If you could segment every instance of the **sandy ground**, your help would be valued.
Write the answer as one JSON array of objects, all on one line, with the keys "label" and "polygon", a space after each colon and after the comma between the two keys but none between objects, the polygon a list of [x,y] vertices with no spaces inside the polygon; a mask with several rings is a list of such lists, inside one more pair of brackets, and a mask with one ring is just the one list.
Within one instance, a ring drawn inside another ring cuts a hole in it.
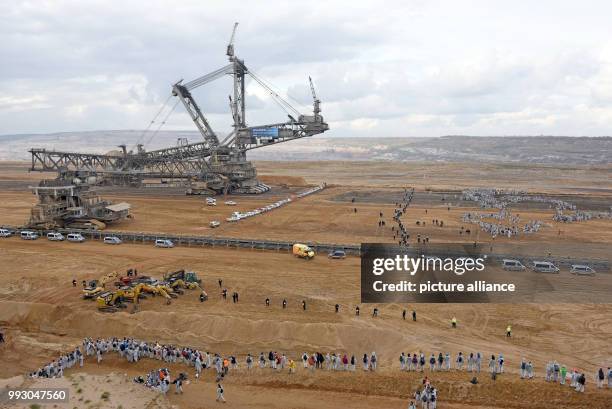
[{"label": "sandy ground", "polygon": [[[376,374],[317,373],[313,375],[300,371],[293,377],[269,372],[239,373],[227,380],[227,407],[277,408],[406,407],[407,397],[421,381],[420,375],[399,373],[397,358],[401,352],[435,352],[504,354],[509,372],[493,384],[483,373],[481,385],[470,387],[467,373],[433,374],[433,381],[441,390],[440,408],[609,408],[612,391],[595,391],[592,378],[598,366],[612,366],[612,304],[460,304],[378,305],[382,315],[375,320],[369,316],[374,305],[362,305],[362,317],[354,317],[354,308],[359,302],[359,259],[332,260],[319,256],[308,263],[282,252],[191,248],[158,249],[143,245],[106,246],[100,243],[27,242],[14,238],[0,241],[0,324],[9,342],[0,347],[2,378],[8,379],[38,367],[87,336],[129,336],[191,346],[241,357],[275,349],[297,359],[304,351],[339,352],[359,355],[376,350],[382,369]],[[466,209],[427,199],[428,189],[450,190],[461,186],[490,185],[500,187],[507,175],[515,184],[527,179],[532,192],[545,185],[548,192],[597,197],[598,202],[611,196],[610,168],[567,169],[533,168],[543,180],[534,179],[519,166],[507,168],[471,165],[462,173],[452,173],[446,164],[439,165],[440,172],[422,185],[410,179],[418,172],[414,164],[390,164],[386,172],[382,164],[278,164],[263,163],[258,170],[280,183],[301,185],[300,172],[307,183],[329,182],[336,186],[271,213],[212,230],[207,227],[209,219],[226,217],[235,207],[206,207],[202,198],[158,195],[110,196],[133,204],[135,220],[112,227],[116,229],[347,243],[392,241],[390,217],[394,202],[387,200],[402,186],[416,186],[420,198],[403,219],[408,227],[435,242],[473,240],[458,235],[459,217]],[[195,269],[203,279],[211,300],[200,304],[196,293],[188,291],[168,306],[158,297],[141,301],[138,313],[97,313],[94,303],[80,299],[80,289],[71,287],[71,279],[87,280],[132,267],[155,277],[180,268]],[[128,379],[156,367],[153,361],[131,366],[108,359],[100,367],[88,363],[83,370],[72,371],[71,388],[81,388],[87,397],[69,407],[153,407],[167,404],[187,408],[216,407],[211,376],[186,386],[184,396],[171,395],[163,402],[146,391],[137,395]],[[539,235],[517,240],[498,239],[491,244],[495,249],[537,254],[547,253],[609,258],[612,235],[610,220],[559,226],[552,223]],[[541,377],[545,362],[553,359],[588,372],[586,400],[569,390],[537,380],[533,382],[520,381],[516,372],[522,357],[535,361],[536,374]],[[34,198],[30,193],[15,189],[0,191],[0,224],[20,224],[26,219]],[[288,194],[282,186],[270,195],[252,198],[234,197],[240,209],[254,208]],[[23,185],[19,164],[0,172],[3,181]],[[240,303],[222,300],[216,280],[220,279],[230,292],[240,292]],[[543,218],[552,214],[549,209],[523,209],[525,217]],[[402,308],[417,310],[418,322],[400,320]],[[100,400],[106,381],[111,380],[111,403]],[[378,212],[384,212],[388,227],[377,228]],[[432,218],[444,220],[445,228],[430,227]],[[454,314],[460,327],[452,331],[448,324]],[[506,339],[504,329],[510,322],[514,336]],[[301,311],[301,300],[308,302],[308,312]],[[288,309],[281,309],[281,299],[288,299]],[[426,227],[416,227],[415,220],[426,221]],[[272,299],[272,307],[264,306],[266,296]],[[340,314],[333,313],[336,302],[341,305]],[[349,200],[352,195],[361,198],[353,205]],[[474,232],[480,242],[488,240]]]}]

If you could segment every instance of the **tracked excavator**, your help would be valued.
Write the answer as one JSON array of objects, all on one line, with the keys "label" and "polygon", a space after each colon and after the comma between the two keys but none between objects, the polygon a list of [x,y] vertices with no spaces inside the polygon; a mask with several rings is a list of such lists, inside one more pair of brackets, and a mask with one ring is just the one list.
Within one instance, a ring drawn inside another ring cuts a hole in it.
[{"label": "tracked excavator", "polygon": [[123,302],[124,293],[121,289],[116,291],[106,291],[97,296],[96,301],[98,310],[102,312],[116,312],[127,307]]},{"label": "tracked excavator", "polygon": [[118,276],[117,272],[113,272],[107,274],[103,276],[98,280],[93,280],[88,283],[88,286],[83,289],[83,299],[94,299],[104,291],[107,283],[115,280]]}]

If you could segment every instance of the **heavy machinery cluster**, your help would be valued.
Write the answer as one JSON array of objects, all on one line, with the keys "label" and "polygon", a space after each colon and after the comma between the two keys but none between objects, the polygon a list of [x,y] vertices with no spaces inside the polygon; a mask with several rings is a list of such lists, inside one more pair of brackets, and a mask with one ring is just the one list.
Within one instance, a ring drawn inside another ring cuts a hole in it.
[{"label": "heavy machinery cluster", "polygon": [[[137,306],[142,299],[159,296],[165,299],[167,305],[171,304],[172,299],[184,294],[184,290],[193,290],[200,289],[200,301],[205,301],[208,297],[202,286],[202,281],[195,272],[182,270],[166,273],[161,280],[145,275],[139,275],[136,270],[130,269],[122,276],[115,272],[106,275],[97,280],[93,280],[86,284],[82,293],[83,299],[95,300],[99,311],[112,313],[127,308],[126,303],[132,303],[134,307],[133,312],[137,311]],[[106,288],[109,283],[114,283],[115,289]]]}]

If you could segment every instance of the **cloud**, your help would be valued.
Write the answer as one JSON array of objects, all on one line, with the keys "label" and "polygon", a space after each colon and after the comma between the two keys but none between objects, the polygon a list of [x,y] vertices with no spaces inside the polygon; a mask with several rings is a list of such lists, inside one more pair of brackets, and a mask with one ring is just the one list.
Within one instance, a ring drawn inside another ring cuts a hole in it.
[{"label": "cloud", "polygon": [[[482,135],[544,134],[597,135],[608,134],[612,107],[612,31],[607,19],[612,9],[605,1],[574,5],[550,1],[490,5],[486,0],[467,3],[444,1],[303,1],[242,3],[186,1],[176,8],[163,1],[132,2],[59,0],[51,2],[3,2],[0,11],[0,134],[105,129],[141,129],[147,126],[170,94],[171,84],[181,79],[190,80],[227,64],[225,49],[234,20],[240,22],[236,38],[236,51],[252,70],[267,80],[301,111],[307,111],[312,101],[307,76],[313,77],[326,119],[332,125],[331,136],[432,136],[456,133]],[[228,102],[232,82],[228,77],[192,92],[215,128],[224,133],[231,125]],[[247,119],[250,125],[282,121],[287,117],[270,96],[251,81],[247,85]],[[179,104],[165,126],[174,129],[195,129]],[[170,98],[167,111],[177,102]]]}]

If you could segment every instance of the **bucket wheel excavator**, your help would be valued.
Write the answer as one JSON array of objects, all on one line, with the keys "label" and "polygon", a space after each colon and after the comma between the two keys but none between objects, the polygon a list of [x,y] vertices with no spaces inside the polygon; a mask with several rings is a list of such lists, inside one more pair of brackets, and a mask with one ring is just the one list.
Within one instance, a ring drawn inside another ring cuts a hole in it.
[{"label": "bucket wheel excavator", "polygon": [[[172,85],[171,95],[167,102],[175,96],[178,100],[162,121],[160,128],[180,101],[202,137],[201,141],[193,143],[183,140],[176,146],[158,150],[146,151],[142,144],[136,144],[136,151],[128,150],[123,144],[122,152],[103,155],[50,151],[43,149],[31,149],[32,162],[31,171],[53,171],[70,180],[96,180],[106,184],[139,185],[146,178],[181,179],[190,194],[215,194],[234,193],[253,194],[266,192],[270,188],[258,180],[256,169],[246,156],[247,151],[323,133],[330,128],[321,114],[321,101],[317,96],[312,82],[309,78],[313,101],[312,114],[302,114],[254,72],[235,54],[234,40],[238,23],[235,23],[226,52],[229,62],[226,66],[188,82],[181,80]],[[222,138],[215,132],[192,94],[195,89],[228,75],[233,78],[233,89],[229,99],[233,123],[231,132]],[[246,123],[245,84],[247,77],[258,83],[287,114],[287,121],[254,126]],[[163,113],[165,105],[158,113],[151,124]]]}]

